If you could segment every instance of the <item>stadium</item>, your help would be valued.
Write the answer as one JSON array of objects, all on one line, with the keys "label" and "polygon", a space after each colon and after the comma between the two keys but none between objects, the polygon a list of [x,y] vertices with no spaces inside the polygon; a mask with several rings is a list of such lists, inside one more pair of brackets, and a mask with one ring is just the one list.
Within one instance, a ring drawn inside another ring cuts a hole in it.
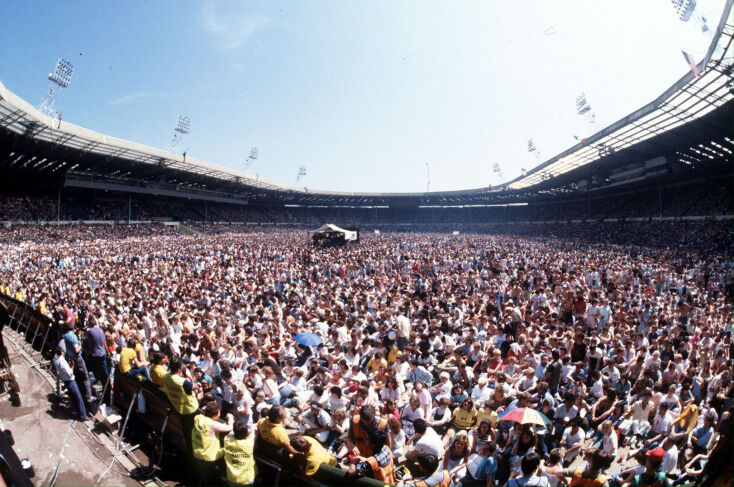
[{"label": "stadium", "polygon": [[[734,387],[732,366],[734,94],[732,1],[726,0],[721,17],[711,23],[712,40],[701,60],[650,102],[507,181],[469,189],[416,192],[350,192],[281,184],[172,149],[189,132],[188,119],[179,119],[171,147],[165,150],[73,125],[52,109],[54,95],[68,86],[72,68],[60,60],[51,76],[52,92],[38,107],[0,82],[0,303],[0,386],[0,472],[6,485],[430,485],[730,485]],[[694,11],[696,2],[673,2],[682,18]]]}]

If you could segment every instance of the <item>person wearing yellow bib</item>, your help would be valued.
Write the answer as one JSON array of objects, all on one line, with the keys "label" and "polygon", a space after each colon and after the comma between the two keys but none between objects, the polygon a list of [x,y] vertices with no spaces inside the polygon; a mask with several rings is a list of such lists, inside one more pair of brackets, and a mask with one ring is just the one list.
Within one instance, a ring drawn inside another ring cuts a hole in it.
[{"label": "person wearing yellow bib", "polygon": [[219,422],[220,409],[215,400],[206,404],[201,414],[195,416],[192,434],[192,450],[200,471],[199,485],[215,485],[219,484],[216,472],[216,461],[223,456],[224,451],[220,448],[219,433],[228,433],[232,431],[234,419],[232,415],[228,414],[226,424]]},{"label": "person wearing yellow bib", "polygon": [[195,389],[198,387],[184,377],[184,370],[182,361],[177,357],[169,363],[169,373],[164,376],[163,384],[163,388],[174,409],[181,417],[181,423],[185,440],[189,448],[191,448],[191,433],[193,428],[195,415],[199,407]]},{"label": "person wearing yellow bib", "polygon": [[257,473],[257,467],[254,461],[253,452],[254,446],[255,428],[250,429],[245,421],[236,421],[233,427],[233,433],[227,436],[224,441],[223,454],[226,467],[228,484],[236,487],[253,485]]}]

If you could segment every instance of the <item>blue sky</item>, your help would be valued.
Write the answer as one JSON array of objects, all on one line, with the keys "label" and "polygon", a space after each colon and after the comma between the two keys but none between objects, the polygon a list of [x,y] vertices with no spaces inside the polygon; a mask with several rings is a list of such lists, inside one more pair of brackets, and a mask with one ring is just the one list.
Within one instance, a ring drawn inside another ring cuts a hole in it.
[{"label": "blue sky", "polygon": [[[192,121],[191,132],[176,149],[199,159],[241,170],[251,146],[259,147],[260,158],[247,172],[292,186],[299,166],[308,167],[301,184],[313,189],[352,191],[423,191],[426,187],[426,163],[430,163],[431,190],[468,189],[508,180],[575,143],[572,135],[587,136],[651,101],[688,70],[680,48],[701,60],[712,34],[700,32],[702,14],[713,28],[718,22],[724,0],[700,0],[693,20],[679,22],[669,0],[573,0],[512,2],[407,0],[241,1],[113,2],[91,1],[65,2],[6,0],[0,3],[0,79],[8,89],[36,105],[48,90],[47,76],[60,56],[76,65],[71,86],[57,97],[56,107],[67,121],[99,132],[161,148],[168,146],[178,115],[188,115]],[[575,98],[584,91],[597,119],[593,124],[575,114]],[[527,153],[527,140],[532,137],[542,157]],[[501,164],[502,176],[492,172],[493,163]]]}]

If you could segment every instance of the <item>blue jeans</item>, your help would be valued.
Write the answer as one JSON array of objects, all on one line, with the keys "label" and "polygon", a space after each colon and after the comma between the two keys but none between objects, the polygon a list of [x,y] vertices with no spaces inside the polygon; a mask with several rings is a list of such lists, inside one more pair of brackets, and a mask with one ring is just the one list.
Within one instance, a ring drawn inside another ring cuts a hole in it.
[{"label": "blue jeans", "polygon": [[75,380],[71,380],[69,381],[64,381],[66,387],[69,393],[71,406],[75,410],[79,417],[82,421],[86,420],[87,414],[86,407],[79,388]]},{"label": "blue jeans", "polygon": [[151,381],[150,375],[148,369],[145,367],[133,367],[124,375],[132,376],[132,377],[136,376],[141,375],[149,381]]}]

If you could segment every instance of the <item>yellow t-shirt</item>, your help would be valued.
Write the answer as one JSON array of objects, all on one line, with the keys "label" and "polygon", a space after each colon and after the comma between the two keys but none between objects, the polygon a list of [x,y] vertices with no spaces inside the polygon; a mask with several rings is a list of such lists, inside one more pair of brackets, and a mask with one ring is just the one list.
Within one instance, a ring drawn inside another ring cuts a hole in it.
[{"label": "yellow t-shirt", "polygon": [[277,423],[273,423],[267,418],[261,418],[257,425],[258,431],[263,440],[277,447],[282,447],[289,442],[289,436],[282,424]]},{"label": "yellow t-shirt", "polygon": [[396,362],[398,355],[401,351],[395,346],[390,349],[390,350],[387,357],[387,361],[389,364],[393,364]]},{"label": "yellow t-shirt", "polygon": [[[137,342],[135,346],[135,351],[136,355],[139,355],[141,350],[145,350],[142,344],[143,343]],[[145,354],[143,354],[143,357],[145,357]]]},{"label": "yellow t-shirt", "polygon": [[314,437],[304,436],[302,438],[310,443],[311,447],[306,456],[305,461],[306,459],[305,473],[308,477],[314,475],[322,464],[326,464],[330,466],[336,467],[338,463],[335,457],[328,452]]},{"label": "yellow t-shirt", "polygon": [[487,411],[482,409],[477,411],[477,424],[480,424],[484,419],[489,420],[493,426],[497,423],[497,415],[495,411],[491,410]]},{"label": "yellow t-shirt", "polygon": [[154,365],[150,370],[150,374],[152,382],[157,385],[163,387],[164,383],[164,379],[167,372],[165,368],[161,365]]},{"label": "yellow t-shirt", "polygon": [[136,351],[128,347],[122,349],[120,355],[119,368],[120,372],[124,374],[131,370],[132,366],[133,360],[137,358],[137,354]]},{"label": "yellow t-shirt", "polygon": [[384,358],[380,358],[378,361],[376,357],[374,357],[368,362],[367,366],[370,373],[373,374],[377,372],[378,371],[380,367],[387,367],[387,362]]},{"label": "yellow t-shirt", "polygon": [[477,413],[475,409],[467,411],[460,406],[454,411],[454,425],[461,429],[468,430],[472,428],[472,426],[476,424]]}]

